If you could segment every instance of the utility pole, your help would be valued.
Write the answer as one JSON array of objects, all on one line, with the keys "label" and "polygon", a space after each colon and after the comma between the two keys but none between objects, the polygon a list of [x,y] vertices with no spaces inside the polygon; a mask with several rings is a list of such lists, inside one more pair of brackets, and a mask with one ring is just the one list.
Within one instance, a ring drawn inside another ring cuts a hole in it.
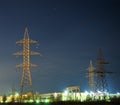
[{"label": "utility pole", "polygon": [[23,56],[23,63],[16,66],[17,68],[21,68],[23,69],[22,73],[22,77],[20,90],[21,100],[22,98],[23,92],[24,94],[30,92],[33,94],[32,80],[30,71],[31,67],[37,67],[37,65],[31,63],[30,60],[31,55],[41,55],[40,53],[31,51],[30,46],[31,44],[35,44],[38,42],[33,40],[32,41],[29,37],[28,30],[29,29],[25,28],[24,37],[22,40],[16,42],[16,44],[20,44],[21,45],[22,43],[23,47],[23,51],[15,53],[13,54],[16,56]]}]

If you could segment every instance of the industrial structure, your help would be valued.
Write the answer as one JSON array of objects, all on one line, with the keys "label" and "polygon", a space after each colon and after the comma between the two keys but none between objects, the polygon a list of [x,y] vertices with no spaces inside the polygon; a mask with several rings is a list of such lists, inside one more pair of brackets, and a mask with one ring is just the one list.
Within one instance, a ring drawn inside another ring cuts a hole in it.
[{"label": "industrial structure", "polygon": [[99,91],[103,93],[107,91],[108,91],[108,87],[106,79],[106,74],[110,73],[107,71],[106,72],[105,65],[110,63],[106,62],[103,56],[101,48],[100,48],[98,52],[97,62],[95,63],[97,63],[96,66],[96,72],[95,70],[96,76],[96,91]]},{"label": "industrial structure", "polygon": [[28,30],[29,29],[25,28],[24,37],[22,40],[16,42],[16,44],[19,44],[17,45],[22,44],[23,46],[23,51],[15,53],[13,54],[16,56],[23,56],[23,63],[16,66],[18,68],[23,68],[22,75],[21,85],[20,90],[21,97],[22,99],[22,95],[28,93],[28,92],[31,93],[29,92],[33,93],[32,82],[31,74],[30,71],[31,67],[37,67],[37,65],[31,63],[30,60],[31,55],[41,55],[40,53],[31,51],[30,46],[31,44],[35,44],[38,42],[33,40],[32,41],[29,37]]},{"label": "industrial structure", "polygon": [[[39,94],[37,91],[34,95],[34,100],[30,98],[30,94],[28,93],[24,94],[23,97],[22,103],[34,103],[32,102],[39,103],[46,103],[65,101],[71,101],[84,102],[93,101],[97,102],[98,101],[111,102],[113,97],[113,100],[115,96],[117,100],[118,99],[120,98],[120,93],[114,94],[106,93],[106,95],[105,99],[103,95],[97,96],[96,93],[92,92],[86,92],[88,91],[82,92],[80,91],[80,87],[78,86],[69,86],[71,87],[66,87],[66,89],[62,92],[55,92],[51,93]],[[3,98],[3,96],[0,96],[0,103],[8,103],[15,102],[13,103],[21,102],[18,100],[22,97],[21,96],[19,93],[15,92],[14,97],[12,94],[8,96],[5,97],[7,98]]]},{"label": "industrial structure", "polygon": [[94,79],[95,73],[95,68],[93,66],[92,60],[90,60],[90,63],[88,69],[87,67],[88,72],[87,76],[89,79],[89,86],[91,91],[94,92],[95,92],[95,83]]},{"label": "industrial structure", "polygon": [[[22,102],[37,102],[35,103],[46,102],[44,103],[59,101],[78,101],[82,102],[87,100],[88,101],[104,100],[111,101],[110,98],[115,96],[120,97],[120,94],[114,94],[104,93],[104,92],[108,90],[107,85],[106,78],[106,74],[111,72],[107,72],[105,68],[105,65],[110,63],[105,61],[101,49],[99,49],[97,60],[96,68],[93,67],[93,64],[91,59],[90,62],[88,69],[87,67],[88,72],[87,77],[89,78],[89,82],[90,90],[92,91],[86,92],[88,91],[82,92],[81,91],[80,86],[72,86],[66,87],[65,91],[63,92],[57,92],[51,93],[39,94],[38,92],[34,93],[33,92],[32,82],[31,73],[30,74],[31,67],[37,67],[37,65],[31,63],[30,59],[32,55],[41,55],[41,54],[37,52],[31,51],[30,45],[32,44],[36,44],[38,42],[33,40],[32,41],[29,37],[28,30],[29,29],[25,28],[24,37],[22,40],[16,42],[16,44],[21,45],[22,43],[23,47],[23,50],[20,52],[14,53],[15,56],[23,56],[23,63],[16,66],[17,68],[21,68],[23,69],[22,73],[22,77],[20,90],[20,94],[15,92],[15,90],[13,87],[12,95],[8,96],[6,100],[6,102],[21,102],[22,99]],[[3,98],[1,96],[0,98],[0,102],[3,102]],[[103,94],[98,95],[98,92],[102,93]],[[106,97],[103,96],[106,95]]]}]

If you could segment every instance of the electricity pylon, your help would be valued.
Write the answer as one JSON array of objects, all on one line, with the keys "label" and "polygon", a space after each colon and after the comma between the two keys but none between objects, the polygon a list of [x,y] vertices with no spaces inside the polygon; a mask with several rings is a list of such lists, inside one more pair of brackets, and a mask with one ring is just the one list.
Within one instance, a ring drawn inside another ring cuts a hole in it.
[{"label": "electricity pylon", "polygon": [[106,78],[106,74],[110,73],[111,72],[107,72],[105,68],[105,65],[110,63],[106,62],[103,56],[101,48],[100,50],[99,48],[97,60],[96,71],[95,70],[96,74],[96,91],[99,91],[103,93],[106,91],[108,91],[108,88]]},{"label": "electricity pylon", "polygon": [[16,42],[16,44],[22,44],[23,46],[23,51],[15,53],[13,54],[16,56],[23,56],[23,63],[16,66],[18,68],[23,68],[22,75],[21,85],[20,89],[21,99],[24,92],[24,94],[30,92],[33,94],[32,81],[32,80],[30,71],[31,67],[37,67],[37,65],[31,63],[30,60],[31,55],[41,55],[40,53],[31,51],[30,46],[31,44],[35,44],[38,42],[33,40],[32,41],[29,37],[28,30],[29,29],[25,28],[24,37],[22,40]]},{"label": "electricity pylon", "polygon": [[93,67],[92,60],[90,60],[90,63],[88,69],[87,67],[88,73],[87,77],[89,78],[89,82],[90,90],[93,92],[95,92],[95,88],[94,84],[95,86],[94,77],[95,68]]}]

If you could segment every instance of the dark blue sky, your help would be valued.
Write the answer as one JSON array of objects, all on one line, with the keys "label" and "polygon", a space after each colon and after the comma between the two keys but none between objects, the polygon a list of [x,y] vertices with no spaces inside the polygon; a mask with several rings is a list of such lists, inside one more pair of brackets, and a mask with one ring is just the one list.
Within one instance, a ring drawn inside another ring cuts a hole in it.
[{"label": "dark blue sky", "polygon": [[[89,66],[89,60],[92,59],[93,61],[93,65],[96,66],[96,61],[98,50],[98,48],[102,48],[105,59],[111,63],[105,68],[109,71],[119,72],[120,58],[120,4],[120,0],[0,0],[0,95],[5,94],[3,93],[9,94],[13,85],[15,86],[17,90],[19,89],[22,72],[22,70],[18,70],[14,67],[18,64],[22,62],[22,57],[16,59],[13,55],[14,52],[20,51],[22,47],[16,46],[15,42],[23,38],[24,30],[28,26],[30,38],[38,41],[40,45],[38,46],[32,46],[33,50],[41,52],[43,56],[41,57],[31,57],[31,62],[39,65],[39,67],[31,70],[33,82],[34,91],[37,91],[41,93],[53,92],[62,91],[68,86],[72,86],[77,85],[81,87],[81,91],[89,90],[88,79],[85,77],[87,72],[86,68]],[[107,76],[108,85],[111,92],[116,92],[120,90],[120,83],[119,85],[120,78],[118,72]]]}]

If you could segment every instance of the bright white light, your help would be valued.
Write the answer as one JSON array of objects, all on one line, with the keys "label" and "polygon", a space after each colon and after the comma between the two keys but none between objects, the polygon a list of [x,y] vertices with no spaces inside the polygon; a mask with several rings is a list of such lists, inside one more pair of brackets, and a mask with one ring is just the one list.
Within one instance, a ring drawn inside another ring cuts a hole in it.
[{"label": "bright white light", "polygon": [[99,93],[103,93],[102,92],[98,90],[97,92]]},{"label": "bright white light", "polygon": [[118,93],[117,91],[117,95],[120,95],[119,91]]},{"label": "bright white light", "polygon": [[40,103],[40,100],[36,100],[36,103]]},{"label": "bright white light", "polygon": [[19,96],[19,93],[17,92],[16,91],[15,96]]},{"label": "bright white light", "polygon": [[64,92],[65,95],[68,95],[68,91],[66,89]]},{"label": "bright white light", "polygon": [[54,95],[55,99],[57,97],[57,93],[55,91]]},{"label": "bright white light", "polygon": [[85,94],[89,94],[89,92],[87,91],[85,91]]},{"label": "bright white light", "polygon": [[94,94],[94,92],[90,91],[90,94]]},{"label": "bright white light", "polygon": [[80,97],[80,93],[77,93],[76,96],[79,97]]},{"label": "bright white light", "polygon": [[104,92],[105,94],[109,94],[109,92],[105,91]]},{"label": "bright white light", "polygon": [[45,99],[45,103],[48,103],[50,101],[47,99]]}]

